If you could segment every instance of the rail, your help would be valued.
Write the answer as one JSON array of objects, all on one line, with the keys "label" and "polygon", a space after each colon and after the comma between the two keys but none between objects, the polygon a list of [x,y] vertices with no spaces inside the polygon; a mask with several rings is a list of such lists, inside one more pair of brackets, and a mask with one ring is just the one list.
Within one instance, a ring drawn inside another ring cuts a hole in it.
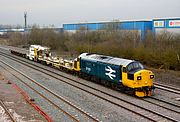
[{"label": "rail", "polygon": [[[34,69],[39,70],[39,71],[48,75],[62,81],[67,83],[73,86],[89,93],[94,95],[95,96],[96,96],[109,102],[123,108],[128,109],[126,108],[125,107],[120,105],[120,104],[115,103],[110,100],[107,99],[103,97],[98,95],[99,94],[93,94],[93,93],[79,87],[67,82],[68,81],[63,81],[62,79],[58,78],[53,75],[38,69],[36,68],[38,67],[37,65],[35,69],[35,67],[31,66],[28,66]],[[87,85],[86,86],[88,87],[95,90],[107,95],[108,95],[114,98],[118,98],[117,99],[125,102],[138,107],[142,109],[146,109],[147,108],[144,108],[140,106],[138,106],[132,103],[117,97],[104,92],[105,91],[102,91],[98,89],[96,89]],[[149,111],[149,112],[162,117],[172,121],[179,121],[177,120],[172,118],[164,115],[160,113],[152,111],[147,109],[148,110],[145,111]],[[155,120],[151,118],[144,115],[140,115],[143,116],[145,118],[146,118],[152,121],[156,121]],[[141,114],[130,109],[129,111],[130,111],[139,115]],[[54,74],[58,75],[60,75],[56,73],[48,70],[48,71]],[[66,78],[68,79],[72,81],[78,82],[79,81],[72,80],[74,79]],[[67,78],[65,76],[62,76],[60,77]],[[85,84],[80,83],[79,84],[83,85]],[[21,62],[21,64],[23,63],[25,62]],[[42,66],[41,69],[43,69]],[[17,59],[12,59],[15,60]],[[47,69],[45,69],[46,70],[47,72]],[[30,65],[32,65],[31,63]]]}]

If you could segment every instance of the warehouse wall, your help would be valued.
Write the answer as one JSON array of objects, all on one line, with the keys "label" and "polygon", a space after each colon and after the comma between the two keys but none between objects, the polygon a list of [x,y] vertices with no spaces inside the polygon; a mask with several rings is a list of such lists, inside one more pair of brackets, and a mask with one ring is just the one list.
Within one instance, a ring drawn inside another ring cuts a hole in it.
[{"label": "warehouse wall", "polygon": [[173,35],[180,34],[180,18],[171,18],[167,19],[154,19],[153,21],[153,25],[152,29],[155,35],[165,33],[163,32],[167,32]]},{"label": "warehouse wall", "polygon": [[123,30],[134,31],[138,31],[140,34],[140,39],[143,40],[144,40],[147,31],[152,30],[152,21],[126,21],[122,22],[109,22],[93,23],[87,23],[71,24],[63,24],[63,27],[64,31],[73,32],[77,31],[75,30],[80,30],[80,29],[96,31],[97,30],[114,29]]}]

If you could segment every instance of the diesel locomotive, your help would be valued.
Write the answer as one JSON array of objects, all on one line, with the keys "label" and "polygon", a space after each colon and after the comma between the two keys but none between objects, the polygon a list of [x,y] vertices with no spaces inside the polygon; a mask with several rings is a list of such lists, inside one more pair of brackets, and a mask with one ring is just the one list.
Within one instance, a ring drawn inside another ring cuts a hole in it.
[{"label": "diesel locomotive", "polygon": [[119,89],[126,92],[130,92],[139,97],[151,96],[154,88],[153,83],[154,78],[154,74],[149,70],[145,70],[142,64],[136,61],[132,60],[125,59],[107,56],[95,54],[92,54],[84,53],[79,56],[79,62],[80,68],[79,68],[82,75],[86,75],[88,76],[95,77],[98,79],[105,81],[106,84],[109,84],[117,89]]}]

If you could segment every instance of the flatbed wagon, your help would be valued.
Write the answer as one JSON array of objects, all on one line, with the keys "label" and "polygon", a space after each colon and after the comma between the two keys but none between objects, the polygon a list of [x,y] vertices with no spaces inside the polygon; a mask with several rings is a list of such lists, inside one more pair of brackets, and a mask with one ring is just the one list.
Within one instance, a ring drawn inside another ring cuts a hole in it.
[{"label": "flatbed wagon", "polygon": [[8,50],[13,54],[26,58],[27,58],[26,55],[27,57],[28,50],[26,49],[14,47],[10,47],[12,48]]}]

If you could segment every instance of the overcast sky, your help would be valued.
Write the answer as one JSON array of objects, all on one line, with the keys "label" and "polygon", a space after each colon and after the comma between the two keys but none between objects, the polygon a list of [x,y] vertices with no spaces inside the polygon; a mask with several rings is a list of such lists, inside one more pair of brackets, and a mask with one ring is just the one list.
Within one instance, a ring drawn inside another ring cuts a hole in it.
[{"label": "overcast sky", "polygon": [[122,20],[145,20],[155,18],[178,17],[180,17],[180,0],[0,0],[0,24],[24,25],[24,11],[27,11],[27,19],[29,25],[37,24],[41,26],[46,25],[50,25],[54,24],[57,27],[61,27],[63,23],[70,23],[89,22],[106,21],[110,21],[115,19]]}]

